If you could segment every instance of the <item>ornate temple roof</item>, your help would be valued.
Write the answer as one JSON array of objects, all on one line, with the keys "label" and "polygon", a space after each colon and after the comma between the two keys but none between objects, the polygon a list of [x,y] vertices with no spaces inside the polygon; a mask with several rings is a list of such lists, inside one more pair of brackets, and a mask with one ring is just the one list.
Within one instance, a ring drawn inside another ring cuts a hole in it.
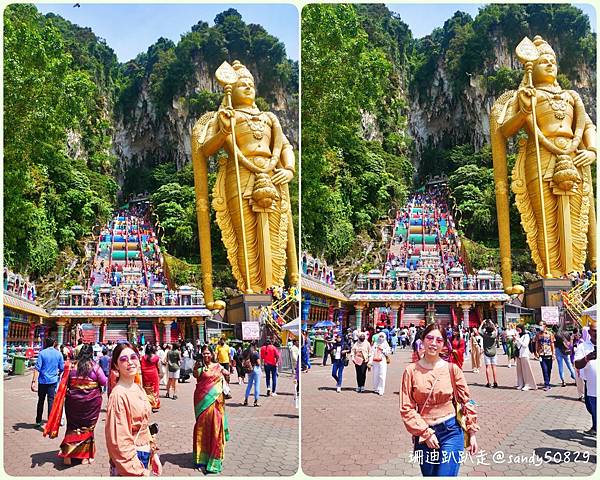
[{"label": "ornate temple roof", "polygon": [[429,291],[402,290],[396,291],[387,291],[383,290],[375,291],[356,290],[350,297],[350,301],[355,302],[363,301],[372,302],[468,302],[508,302],[511,298],[501,290],[451,290]]}]

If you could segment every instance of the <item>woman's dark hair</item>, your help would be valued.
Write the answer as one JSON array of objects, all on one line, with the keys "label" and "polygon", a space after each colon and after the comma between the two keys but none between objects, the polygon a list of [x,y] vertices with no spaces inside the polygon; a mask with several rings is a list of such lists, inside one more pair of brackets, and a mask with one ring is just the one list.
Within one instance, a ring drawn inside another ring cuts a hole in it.
[{"label": "woman's dark hair", "polygon": [[54,346],[54,343],[55,341],[53,337],[46,337],[44,341],[44,348],[49,348]]},{"label": "woman's dark hair", "polygon": [[440,331],[440,334],[441,332],[444,337],[443,333],[444,331],[442,326],[438,323],[432,323],[428,325],[427,325],[420,335],[421,340],[424,340],[425,336],[429,334],[431,331],[436,330]]},{"label": "woman's dark hair", "polygon": [[139,355],[137,348],[128,342],[119,342],[115,347],[112,354],[111,361],[111,370],[118,370],[118,360],[122,352],[125,348],[129,348]]},{"label": "woman's dark hair", "polygon": [[173,343],[172,346],[172,350],[178,350],[180,349],[180,345],[177,343]]},{"label": "woman's dark hair", "polygon": [[520,335],[521,334],[525,333],[525,326],[520,324],[517,324],[515,327],[515,329],[520,331]]},{"label": "woman's dark hair", "polygon": [[77,377],[85,377],[89,374],[92,369],[93,363],[93,347],[89,344],[83,344],[77,356]]},{"label": "woman's dark hair", "polygon": [[156,353],[156,347],[152,344],[147,344],[145,349],[145,353],[148,360],[152,357],[152,355]]},{"label": "woman's dark hair", "polygon": [[200,349],[200,353],[202,356],[204,352],[207,351],[211,354],[211,362],[214,362],[215,360],[213,351],[210,348],[208,344],[204,344]]}]

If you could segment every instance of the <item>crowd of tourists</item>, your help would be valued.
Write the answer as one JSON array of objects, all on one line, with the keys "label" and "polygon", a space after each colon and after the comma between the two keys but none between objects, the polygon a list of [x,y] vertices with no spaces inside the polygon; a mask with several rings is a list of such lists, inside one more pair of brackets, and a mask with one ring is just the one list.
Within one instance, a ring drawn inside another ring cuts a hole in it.
[{"label": "crowd of tourists", "polygon": [[[537,390],[536,369],[540,371],[545,392],[553,388],[550,381],[553,365],[557,366],[562,387],[572,384],[577,386],[577,398],[584,402],[591,417],[591,427],[583,433],[594,437],[597,431],[596,408],[596,322],[582,329],[575,328],[571,331],[551,328],[542,321],[537,325],[509,324],[503,329],[490,319],[485,319],[478,328],[455,327],[436,324],[395,328],[389,326],[342,332],[339,327],[330,328],[324,334],[325,347],[322,360],[313,358],[325,366],[331,361],[331,373],[337,394],[342,392],[345,368],[353,364],[356,377],[356,392],[361,393],[368,391],[384,395],[388,363],[398,349],[411,349],[412,358],[403,375],[401,391],[401,415],[407,429],[414,437],[415,451],[424,460],[420,465],[424,476],[452,476],[458,474],[460,462],[434,462],[431,452],[440,449],[450,453],[462,451],[465,444],[473,455],[478,449],[476,435],[478,429],[475,410],[463,372],[467,357],[471,359],[471,373],[485,371],[486,387],[499,388],[497,373],[500,355],[504,354],[507,367],[515,369],[514,385],[507,385],[522,391]],[[310,371],[313,342],[305,331],[301,354],[303,371]],[[461,414],[458,421],[452,398],[462,407]]]},{"label": "crowd of tourists", "polygon": [[[262,373],[264,368],[267,397],[277,396],[278,366],[281,354],[279,349],[269,338],[261,348],[254,342],[245,348],[235,347],[222,338],[215,346],[189,340],[180,343],[135,345],[125,341],[90,344],[79,339],[76,346],[58,346],[53,338],[47,337],[38,357],[30,389],[38,394],[36,426],[43,429],[45,436],[58,437],[60,426],[67,425],[58,455],[67,466],[73,463],[92,463],[96,455],[94,431],[100,416],[104,392],[108,397],[104,431],[110,464],[110,473],[114,476],[129,476],[160,475],[162,468],[158,454],[158,423],[152,421],[152,415],[158,413],[163,399],[178,400],[177,385],[193,376],[196,380],[194,395],[194,408],[196,420],[192,433],[193,451],[190,464],[206,473],[219,473],[222,468],[225,445],[229,437],[225,400],[231,397],[229,385],[236,375],[238,383],[247,383],[243,405],[248,405],[248,399],[253,392],[255,407],[259,407]],[[45,401],[48,405],[48,422],[41,427]],[[294,342],[290,349],[295,359],[299,357],[299,346]],[[166,392],[161,399],[160,386],[165,386]]]}]

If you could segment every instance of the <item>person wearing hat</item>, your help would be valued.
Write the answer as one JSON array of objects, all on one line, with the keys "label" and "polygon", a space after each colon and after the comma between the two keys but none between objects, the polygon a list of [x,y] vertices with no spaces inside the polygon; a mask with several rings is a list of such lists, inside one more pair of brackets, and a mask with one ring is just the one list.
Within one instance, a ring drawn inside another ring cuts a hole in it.
[{"label": "person wearing hat", "polygon": [[596,381],[597,348],[596,341],[597,337],[596,328],[596,311],[594,310],[591,315],[587,317],[589,326],[584,328],[582,337],[583,341],[578,345],[574,355],[575,367],[580,370],[580,375],[584,382],[584,398],[586,407],[592,418],[592,427],[583,434],[595,436],[597,431],[597,423],[596,410],[597,406]]}]

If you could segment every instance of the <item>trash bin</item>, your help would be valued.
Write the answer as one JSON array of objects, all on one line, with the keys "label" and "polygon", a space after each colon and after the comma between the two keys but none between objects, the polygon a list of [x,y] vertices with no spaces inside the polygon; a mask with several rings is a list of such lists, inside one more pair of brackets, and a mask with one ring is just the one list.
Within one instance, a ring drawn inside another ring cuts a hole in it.
[{"label": "trash bin", "polygon": [[322,358],[324,354],[325,348],[325,340],[322,338],[315,338],[314,343],[314,353],[315,357],[320,358]]},{"label": "trash bin", "polygon": [[13,373],[17,375],[24,375],[25,373],[26,357],[22,355],[14,355],[13,360]]}]

